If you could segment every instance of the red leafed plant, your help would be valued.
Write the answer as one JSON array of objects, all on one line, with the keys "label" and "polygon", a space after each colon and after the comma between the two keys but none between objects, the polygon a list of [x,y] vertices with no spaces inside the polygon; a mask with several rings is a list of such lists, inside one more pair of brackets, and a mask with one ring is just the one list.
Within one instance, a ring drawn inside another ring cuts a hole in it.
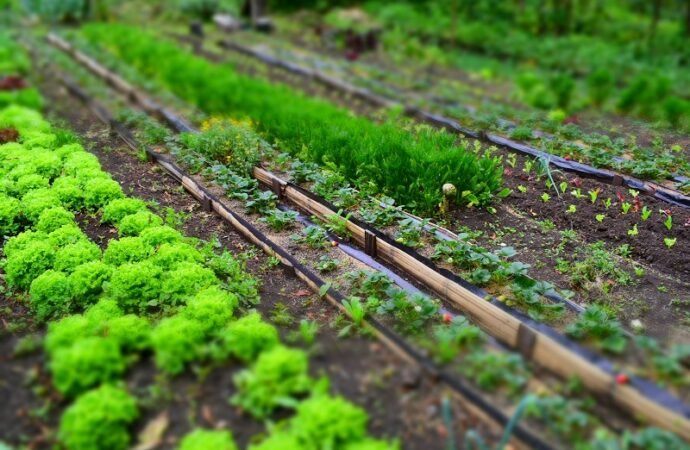
[{"label": "red leafed plant", "polygon": [[4,128],[0,130],[0,144],[11,142],[15,142],[19,139],[19,134],[17,130],[13,128]]},{"label": "red leafed plant", "polygon": [[0,79],[0,90],[5,90],[10,91],[23,89],[27,87],[27,85],[23,78],[16,76],[8,76]]}]

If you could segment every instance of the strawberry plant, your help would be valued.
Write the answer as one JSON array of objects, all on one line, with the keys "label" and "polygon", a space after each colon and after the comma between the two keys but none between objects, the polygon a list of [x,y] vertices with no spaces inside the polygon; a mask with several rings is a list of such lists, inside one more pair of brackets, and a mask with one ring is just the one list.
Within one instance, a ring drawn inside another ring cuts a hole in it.
[{"label": "strawberry plant", "polygon": [[395,240],[404,245],[414,248],[420,247],[423,244],[422,237],[424,233],[424,228],[429,220],[421,221],[411,218],[406,218],[399,221],[399,228],[395,235]]},{"label": "strawberry plant", "polygon": [[506,353],[488,352],[480,350],[476,350],[463,359],[462,372],[483,389],[493,391],[504,389],[511,395],[517,395],[525,386],[529,377],[529,373],[522,359],[519,355]]},{"label": "strawberry plant", "polygon": [[618,321],[608,312],[600,306],[594,305],[589,307],[578,317],[577,321],[569,325],[565,331],[568,335],[578,340],[590,340],[596,346],[604,351],[616,354],[620,354],[625,350],[627,343],[622,327]]},{"label": "strawberry plant", "polygon": [[331,272],[338,268],[339,264],[337,260],[331,258],[325,255],[320,257],[317,263],[316,268],[321,272],[326,273]]},{"label": "strawberry plant", "polygon": [[294,211],[283,211],[278,209],[274,209],[269,211],[267,216],[260,218],[259,221],[266,223],[271,229],[276,231],[280,231],[291,228],[294,224],[298,216],[298,213]]},{"label": "strawberry plant", "polygon": [[325,231],[321,226],[315,225],[309,225],[303,229],[301,234],[295,234],[291,236],[292,240],[298,243],[303,243],[312,248],[323,248],[327,246],[328,240]]}]

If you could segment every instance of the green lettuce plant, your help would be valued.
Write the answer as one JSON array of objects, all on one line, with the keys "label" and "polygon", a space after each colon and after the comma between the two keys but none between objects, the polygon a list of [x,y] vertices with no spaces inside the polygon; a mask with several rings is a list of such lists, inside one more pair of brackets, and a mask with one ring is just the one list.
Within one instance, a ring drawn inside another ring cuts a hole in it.
[{"label": "green lettuce plant", "polygon": [[[230,431],[222,430],[207,430],[197,428],[184,436],[181,441],[178,450],[239,450]],[[290,450],[286,448],[285,450]]]},{"label": "green lettuce plant", "polygon": [[72,295],[68,278],[63,272],[48,270],[33,280],[30,286],[30,301],[32,309],[39,320],[46,320],[50,318],[69,313],[71,309],[71,299]]},{"label": "green lettuce plant", "polygon": [[237,388],[237,392],[232,398],[232,403],[238,406],[258,419],[264,419],[272,414],[280,407],[293,407],[298,403],[297,398],[309,391],[313,383],[308,374],[308,357],[305,351],[277,346],[260,354],[253,366],[238,373],[234,378],[234,382]]},{"label": "green lettuce plant", "polygon": [[58,438],[69,450],[124,450],[128,448],[130,443],[129,427],[139,416],[136,400],[123,389],[109,385],[104,385],[79,397],[65,412],[61,418],[58,434]]},{"label": "green lettuce plant", "polygon": [[181,373],[184,369],[186,364],[202,357],[206,339],[203,325],[196,321],[179,315],[163,319],[152,331],[151,340],[155,355],[155,361],[158,368],[167,373],[173,375]]},{"label": "green lettuce plant", "polygon": [[94,336],[81,338],[75,341],[71,346],[60,349],[55,352],[49,364],[53,379],[53,383],[58,391],[64,395],[70,397],[78,395],[95,386],[119,379],[126,369],[126,363],[115,340],[107,338]]},{"label": "green lettuce plant", "polygon": [[116,225],[125,217],[142,211],[147,211],[147,204],[142,200],[128,197],[126,198],[120,198],[113,200],[106,205],[103,209],[101,220],[101,222]]},{"label": "green lettuce plant", "polygon": [[44,210],[40,213],[38,220],[35,226],[36,230],[41,232],[50,233],[66,225],[74,224],[75,217],[73,213],[61,206],[58,206]]},{"label": "green lettuce plant", "polygon": [[100,295],[103,291],[103,286],[110,278],[114,270],[111,266],[100,261],[95,260],[87,262],[75,267],[69,277],[70,290],[75,302],[84,307],[94,302]]},{"label": "green lettuce plant", "polygon": [[158,216],[148,211],[141,211],[128,215],[122,218],[116,227],[118,229],[120,236],[137,236],[144,230],[148,228],[160,226],[163,224],[163,220]]},{"label": "green lettuce plant", "polygon": [[71,244],[66,245],[58,250],[55,255],[54,269],[66,272],[71,273],[79,266],[88,262],[100,260],[101,256],[101,250],[99,246],[92,242],[85,240],[81,240]]},{"label": "green lettuce plant", "polygon": [[254,312],[246,315],[236,321],[231,323],[219,333],[220,341],[217,357],[224,359],[231,355],[243,361],[252,361],[262,352],[278,345],[279,341],[278,332],[275,327],[263,321],[258,313]]}]

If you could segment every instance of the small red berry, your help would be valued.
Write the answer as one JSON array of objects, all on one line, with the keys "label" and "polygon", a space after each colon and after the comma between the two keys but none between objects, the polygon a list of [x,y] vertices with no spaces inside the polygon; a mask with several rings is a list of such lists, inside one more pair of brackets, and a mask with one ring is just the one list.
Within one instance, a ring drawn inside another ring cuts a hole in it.
[{"label": "small red berry", "polygon": [[450,313],[446,312],[444,312],[442,318],[444,323],[450,323],[452,320],[452,316]]},{"label": "small red berry", "polygon": [[616,375],[615,379],[616,383],[620,385],[624,385],[629,383],[629,376],[624,373],[620,373]]}]

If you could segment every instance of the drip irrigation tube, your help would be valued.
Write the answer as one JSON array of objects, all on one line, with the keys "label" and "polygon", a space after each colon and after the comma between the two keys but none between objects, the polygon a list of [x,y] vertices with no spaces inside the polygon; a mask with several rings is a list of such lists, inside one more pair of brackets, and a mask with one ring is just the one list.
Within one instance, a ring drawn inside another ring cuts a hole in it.
[{"label": "drip irrigation tube", "polygon": [[[515,349],[545,368],[564,377],[579,376],[588,389],[610,400],[634,417],[640,417],[662,428],[668,429],[690,440],[690,406],[684,404],[673,396],[636,378],[628,385],[616,383],[614,368],[611,362],[568,340],[564,336],[547,326],[521,317],[505,305],[487,302],[484,291],[468,283],[448,270],[436,267],[433,262],[413,251],[400,245],[379,231],[351,217],[346,224],[354,238],[369,251],[410,274],[443,297],[453,302],[477,324],[491,335]],[[255,177],[273,188],[279,196],[287,196],[293,203],[304,206],[316,216],[323,218],[335,213],[336,209],[320,198],[296,185],[284,182],[259,168],[255,168]],[[61,41],[59,46],[69,53],[79,53],[66,42],[53,35],[51,41]],[[141,94],[130,98],[147,97]]]},{"label": "drip irrigation tube", "polygon": [[[205,209],[215,212],[247,239],[261,248],[266,252],[279,258],[283,264],[293,269],[296,276],[308,284],[315,293],[327,288],[324,296],[338,308],[345,311],[343,306],[344,296],[325,282],[288,252],[273,241],[239,215],[234,212],[213,194],[197,182],[167,157],[156,152],[147,146],[142,146],[127,129],[114,119],[106,109],[100,105],[70,79],[63,75],[61,80],[71,94],[87,105],[102,122],[106,124],[131,148],[137,151],[144,148],[149,159],[159,164],[193,196],[201,202]],[[396,333],[371,316],[367,316],[366,321],[384,343],[405,359],[417,364],[428,373],[442,381],[448,386],[465,402],[469,402],[474,410],[481,415],[487,417],[502,427],[506,427],[510,422],[510,417],[494,405],[478,392],[463,381],[453,376],[415,349]],[[513,434],[523,448],[541,450],[551,450],[553,447],[531,431],[522,426],[514,427]]]},{"label": "drip irrigation tube", "polygon": [[690,197],[676,190],[667,188],[655,182],[644,181],[630,176],[572,161],[492,133],[474,130],[464,127],[457,121],[442,115],[432,113],[379,96],[366,89],[353,86],[345,82],[326,75],[319,71],[305,68],[273,57],[231,41],[221,40],[217,44],[222,48],[234,51],[254,58],[268,65],[281,68],[295,74],[313,79],[329,87],[369,101],[372,105],[384,108],[397,106],[402,108],[406,116],[416,118],[435,126],[447,129],[471,138],[485,141],[523,155],[546,159],[550,164],[563,170],[589,178],[593,178],[602,183],[634,189],[668,203],[681,207],[690,208]]}]

